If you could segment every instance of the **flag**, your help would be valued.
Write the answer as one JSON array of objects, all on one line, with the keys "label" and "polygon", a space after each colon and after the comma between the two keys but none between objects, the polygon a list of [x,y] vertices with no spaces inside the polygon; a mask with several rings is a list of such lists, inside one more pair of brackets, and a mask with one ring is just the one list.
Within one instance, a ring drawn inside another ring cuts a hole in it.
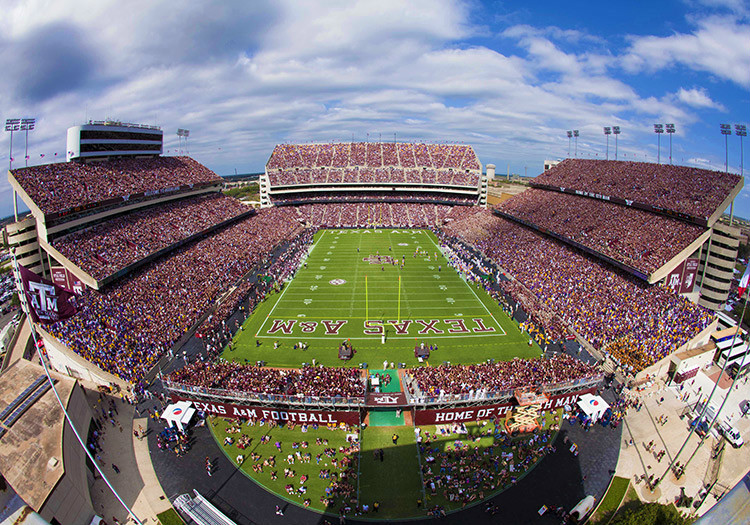
[{"label": "flag", "polygon": [[744,273],[739,283],[738,290],[738,297],[741,299],[745,292],[748,287],[748,283],[750,280],[750,265],[747,266]]},{"label": "flag", "polygon": [[23,266],[18,264],[22,282],[23,290],[27,300],[31,317],[36,322],[44,324],[50,324],[74,316],[77,312],[73,293],[54,283],[37,275]]}]

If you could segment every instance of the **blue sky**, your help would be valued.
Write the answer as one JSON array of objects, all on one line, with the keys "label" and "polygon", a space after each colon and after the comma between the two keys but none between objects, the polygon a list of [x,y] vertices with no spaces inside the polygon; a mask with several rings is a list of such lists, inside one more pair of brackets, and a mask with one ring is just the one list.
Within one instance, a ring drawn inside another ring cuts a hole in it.
[{"label": "blue sky", "polygon": [[[30,134],[31,165],[65,153],[66,127],[104,118],[159,125],[165,130],[165,153],[177,150],[177,127],[190,129],[189,154],[220,174],[261,171],[274,145],[280,142],[371,140],[412,140],[462,142],[474,145],[482,163],[495,163],[499,172],[539,174],[544,160],[568,156],[567,129],[579,129],[578,156],[597,158],[606,156],[603,126],[619,125],[618,158],[657,161],[657,144],[653,123],[674,123],[673,162],[724,170],[725,146],[718,124],[750,123],[750,3],[737,0],[663,0],[659,2],[493,2],[438,0],[313,1],[293,0],[171,3],[139,0],[120,2],[100,0],[5,0],[0,26],[0,106],[3,117],[37,117],[37,129]],[[12,213],[11,190],[4,176],[0,182],[0,216]],[[740,140],[729,136],[729,170],[740,171]],[[749,189],[736,200],[736,213],[750,218]],[[23,136],[14,135],[15,166],[23,162]],[[0,163],[8,163],[9,133],[2,135]],[[669,159],[667,135],[662,136],[661,161]]]}]

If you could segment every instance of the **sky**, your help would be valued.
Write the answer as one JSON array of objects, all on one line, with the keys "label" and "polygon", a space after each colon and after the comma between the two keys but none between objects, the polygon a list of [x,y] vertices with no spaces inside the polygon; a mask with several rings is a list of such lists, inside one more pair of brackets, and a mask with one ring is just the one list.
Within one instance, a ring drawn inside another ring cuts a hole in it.
[{"label": "sky", "polygon": [[[545,159],[615,157],[614,136],[607,147],[603,126],[621,126],[617,147],[618,159],[669,162],[669,138],[662,134],[659,152],[653,123],[674,123],[672,162],[723,171],[725,164],[725,141],[718,124],[750,124],[750,2],[741,0],[662,0],[658,2],[525,1],[391,0],[259,0],[183,2],[84,0],[4,0],[0,22],[0,118],[36,117],[36,129],[29,134],[29,165],[40,164],[65,155],[66,128],[93,120],[113,119],[163,127],[166,156],[178,152],[177,128],[190,129],[186,152],[219,174],[261,172],[275,144],[332,141],[422,141],[472,144],[483,164],[496,163],[498,173],[540,174]],[[741,172],[740,137],[726,136],[729,171]],[[5,176],[0,179],[0,216],[12,214],[12,192]],[[735,214],[750,218],[750,187],[736,199]],[[14,168],[23,165],[25,136],[13,134]],[[0,164],[9,162],[10,133],[0,136]],[[577,147],[565,134],[574,128],[580,131]]]}]

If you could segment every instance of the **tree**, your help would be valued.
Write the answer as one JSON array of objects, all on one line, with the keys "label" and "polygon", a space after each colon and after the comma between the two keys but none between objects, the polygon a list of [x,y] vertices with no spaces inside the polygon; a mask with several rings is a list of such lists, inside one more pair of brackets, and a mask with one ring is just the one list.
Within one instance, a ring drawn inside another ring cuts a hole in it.
[{"label": "tree", "polygon": [[663,505],[656,503],[643,504],[640,502],[632,502],[618,512],[609,525],[687,525],[693,522],[691,519],[683,517],[673,505]]}]

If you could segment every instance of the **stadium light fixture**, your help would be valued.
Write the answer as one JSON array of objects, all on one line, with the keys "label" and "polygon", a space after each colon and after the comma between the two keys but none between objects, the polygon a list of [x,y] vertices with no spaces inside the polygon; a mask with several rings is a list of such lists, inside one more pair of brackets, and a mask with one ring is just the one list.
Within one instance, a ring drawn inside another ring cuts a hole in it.
[{"label": "stadium light fixture", "polygon": [[741,148],[741,176],[744,176],[744,156],[743,141],[743,137],[746,137],[747,135],[746,125],[742,124],[735,124],[735,131],[736,135],[740,137]]},{"label": "stadium light fixture", "polygon": [[663,124],[654,124],[654,131],[657,135],[658,139],[657,146],[657,163],[660,164],[660,137],[663,132],[664,132],[664,128]]},{"label": "stadium light fixture", "polygon": [[573,134],[572,130],[568,130],[567,132],[567,136],[569,140],[568,157],[568,158],[570,157],[571,145],[571,140],[573,136]]},{"label": "stadium light fixture", "polygon": [[725,136],[725,172],[728,172],[728,136],[731,135],[731,124],[720,124],[721,134]]},{"label": "stadium light fixture", "polygon": [[608,160],[608,146],[609,136],[612,132],[611,127],[605,127],[603,128],[606,138],[606,160]]},{"label": "stadium light fixture", "polygon": [[177,132],[179,144],[179,151],[181,155],[183,151],[182,148],[182,138],[186,139],[185,140],[185,150],[187,153],[187,139],[189,135],[189,130],[181,128],[178,128]]},{"label": "stadium light fixture", "polygon": [[579,134],[579,130],[573,130],[573,135],[575,139],[575,157],[577,157],[577,145]]},{"label": "stadium light fixture", "polygon": [[669,136],[669,145],[670,149],[669,150],[669,158],[670,166],[672,163],[672,136],[675,132],[675,125],[673,124],[667,123],[669,124],[665,124],[666,132]]},{"label": "stadium light fixture", "polygon": [[11,118],[6,120],[5,127],[5,131],[10,133],[10,139],[9,162],[9,170],[12,169],[13,156],[12,155],[12,149],[13,131],[20,131],[20,126],[21,118]]},{"label": "stadium light fixture", "polygon": [[28,167],[28,161],[29,157],[28,152],[28,132],[34,130],[35,126],[35,118],[22,118],[20,125],[20,130],[25,131],[25,166]]},{"label": "stadium light fixture", "polygon": [[612,128],[612,132],[615,136],[615,160],[617,160],[618,156],[618,136],[621,132],[620,127],[618,126],[613,126]]}]

